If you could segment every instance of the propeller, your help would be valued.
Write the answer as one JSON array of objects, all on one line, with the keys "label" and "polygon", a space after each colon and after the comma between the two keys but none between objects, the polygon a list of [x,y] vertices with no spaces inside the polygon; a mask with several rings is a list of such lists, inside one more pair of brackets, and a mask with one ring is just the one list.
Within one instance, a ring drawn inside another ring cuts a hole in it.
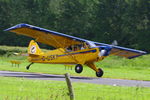
[{"label": "propeller", "polygon": [[118,42],[115,40],[114,40],[111,45],[100,46],[96,46],[92,41],[86,41],[86,43],[90,46],[88,47],[93,48],[98,47],[100,52],[99,52],[98,56],[100,57],[104,56],[108,56],[109,55],[111,50],[114,46],[118,45]]},{"label": "propeller", "polygon": [[118,44],[117,40],[114,40],[111,45],[113,46],[117,46]]},{"label": "propeller", "polygon": [[98,55],[101,57],[104,56],[108,56],[109,55],[112,48],[111,46],[99,46],[99,49],[100,51]]},{"label": "propeller", "polygon": [[99,46],[100,51],[98,55],[101,57],[104,56],[108,56],[109,55],[111,50],[113,47],[118,45],[118,43],[115,39],[110,46]]}]

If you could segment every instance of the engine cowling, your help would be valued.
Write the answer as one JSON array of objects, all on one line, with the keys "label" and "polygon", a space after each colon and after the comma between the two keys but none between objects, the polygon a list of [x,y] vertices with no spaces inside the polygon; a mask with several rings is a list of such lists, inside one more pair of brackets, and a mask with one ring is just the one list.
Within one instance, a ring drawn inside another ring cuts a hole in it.
[{"label": "engine cowling", "polygon": [[99,51],[100,51],[98,55],[101,57],[104,56],[108,56],[109,55],[112,48],[113,47],[107,46],[99,46]]}]

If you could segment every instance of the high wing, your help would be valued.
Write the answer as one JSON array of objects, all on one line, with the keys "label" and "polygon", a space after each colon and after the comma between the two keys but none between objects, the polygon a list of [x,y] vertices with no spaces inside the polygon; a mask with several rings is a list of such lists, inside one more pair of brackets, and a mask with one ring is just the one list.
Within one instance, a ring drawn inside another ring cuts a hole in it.
[{"label": "high wing", "polygon": [[[9,28],[4,31],[9,31],[14,32],[18,34],[28,36],[33,38],[37,40],[36,41],[52,46],[56,48],[65,48],[72,45],[80,44],[84,42],[88,41],[90,40],[83,39],[61,33],[53,31],[38,27],[32,25],[26,24],[22,23],[24,24],[19,24],[10,28]],[[114,46],[107,44],[96,42],[95,42],[91,41],[98,46],[111,46],[112,48],[111,52],[109,53],[112,55],[120,56],[125,57],[130,59],[133,58],[146,54],[146,52],[138,50],[126,48],[118,46]]]},{"label": "high wing", "polygon": [[133,49],[123,47],[110,45],[108,44],[103,43],[93,42],[98,46],[108,46],[112,47],[112,50],[110,51],[110,55],[114,55],[124,57],[130,59],[141,56],[147,54],[147,52]]},{"label": "high wing", "polygon": [[28,36],[33,38],[36,39],[37,42],[39,42],[52,46],[56,48],[63,48],[73,45],[77,44],[81,44],[84,40],[80,39],[79,38],[68,35],[53,31],[38,27],[32,25],[26,24],[22,23],[24,24],[19,24],[15,26],[9,28],[3,31],[9,31],[14,32],[18,34]]}]

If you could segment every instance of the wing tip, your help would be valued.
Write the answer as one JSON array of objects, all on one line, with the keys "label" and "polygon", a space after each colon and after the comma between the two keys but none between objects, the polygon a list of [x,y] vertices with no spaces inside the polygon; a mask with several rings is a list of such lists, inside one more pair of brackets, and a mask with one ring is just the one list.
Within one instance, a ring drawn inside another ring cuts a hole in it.
[{"label": "wing tip", "polygon": [[140,54],[135,56],[128,57],[128,59],[132,59],[140,56],[148,54],[149,53],[142,51],[144,52]]},{"label": "wing tip", "polygon": [[19,23],[21,24],[18,24],[7,29],[3,30],[4,31],[8,31],[12,30],[23,27],[26,27],[30,24],[23,23]]}]

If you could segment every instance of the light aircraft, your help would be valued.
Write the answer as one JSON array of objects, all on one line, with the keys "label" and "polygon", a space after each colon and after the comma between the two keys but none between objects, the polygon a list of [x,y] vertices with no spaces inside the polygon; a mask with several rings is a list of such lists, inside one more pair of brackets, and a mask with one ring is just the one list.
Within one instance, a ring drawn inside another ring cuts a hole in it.
[{"label": "light aircraft", "polygon": [[[53,31],[27,24],[22,23],[15,26],[9,28],[4,31],[7,31],[14,32],[20,35],[23,35],[34,38],[36,40],[31,40],[29,44],[28,51],[28,61],[31,62],[26,68],[27,69],[34,63],[39,63],[58,64],[71,64],[75,65],[75,72],[80,73],[83,71],[83,65],[85,65],[92,69],[96,72],[96,76],[99,77],[103,76],[104,71],[100,68],[97,68],[94,63],[100,61],[101,61],[105,58],[111,55],[121,56],[129,59],[133,58],[146,54],[146,52],[138,50],[126,48],[114,45],[106,44],[92,41],[76,37],[57,32]],[[57,48],[55,50],[51,50],[47,52],[42,52],[37,43],[38,42],[43,43],[55,47],[53,48]]]}]

